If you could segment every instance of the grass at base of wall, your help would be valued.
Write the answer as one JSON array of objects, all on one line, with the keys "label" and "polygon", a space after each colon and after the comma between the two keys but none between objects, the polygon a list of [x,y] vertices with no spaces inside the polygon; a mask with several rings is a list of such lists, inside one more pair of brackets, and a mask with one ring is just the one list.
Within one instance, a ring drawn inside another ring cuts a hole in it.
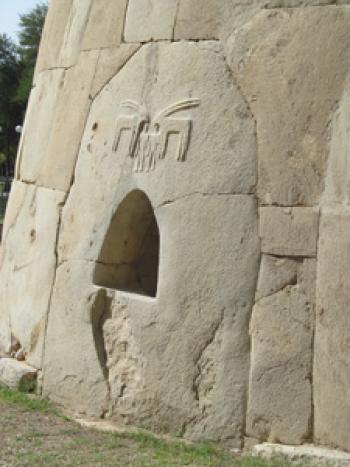
[{"label": "grass at base of wall", "polygon": [[13,391],[0,386],[0,431],[1,435],[0,450],[0,461],[9,466],[105,466],[160,467],[183,466],[199,467],[203,466],[218,467],[290,467],[290,463],[284,459],[280,458],[269,461],[259,458],[248,456],[238,457],[210,443],[192,444],[177,440],[166,440],[150,433],[129,431],[114,433],[107,433],[82,427],[77,423],[62,416],[57,408],[47,400],[35,398],[18,391]]}]

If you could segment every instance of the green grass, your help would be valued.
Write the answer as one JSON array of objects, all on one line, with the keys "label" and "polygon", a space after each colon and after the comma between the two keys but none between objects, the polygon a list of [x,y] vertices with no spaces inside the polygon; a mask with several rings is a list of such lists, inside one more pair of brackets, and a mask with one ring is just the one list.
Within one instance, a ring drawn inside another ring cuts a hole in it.
[{"label": "green grass", "polygon": [[0,385],[0,401],[5,402],[11,404],[15,404],[27,410],[32,411],[36,411],[41,412],[47,414],[51,414],[62,417],[67,418],[60,413],[55,406],[46,399],[30,397],[22,391],[12,390]]},{"label": "green grass", "polygon": [[[131,432],[106,433],[92,429],[86,429],[74,422],[63,418],[59,411],[48,400],[33,398],[19,391],[9,390],[0,385],[0,401],[3,405],[3,415],[0,419],[0,433],[3,428],[6,433],[6,446],[0,445],[0,459],[6,461],[9,465],[30,466],[106,466],[159,467],[186,466],[199,467],[203,466],[218,467],[292,467],[286,459],[276,458],[269,461],[256,457],[249,456],[235,457],[230,453],[211,443],[192,444],[176,440],[168,440],[143,431]],[[10,453],[8,458],[2,458],[5,451]],[[28,424],[23,426],[23,416]],[[6,406],[12,408],[6,412]]]}]

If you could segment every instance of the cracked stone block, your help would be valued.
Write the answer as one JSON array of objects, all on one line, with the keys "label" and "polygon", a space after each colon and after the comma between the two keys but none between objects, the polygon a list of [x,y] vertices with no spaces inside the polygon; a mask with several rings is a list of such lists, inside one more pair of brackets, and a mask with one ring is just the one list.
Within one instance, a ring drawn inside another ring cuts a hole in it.
[{"label": "cracked stone block", "polygon": [[60,54],[73,0],[51,0],[50,3],[43,31],[41,43],[39,50],[35,74],[36,76],[35,81],[41,71],[54,68],[60,66]]},{"label": "cracked stone block", "polygon": [[91,90],[91,96],[94,100],[96,96],[113,77],[117,74],[141,46],[138,44],[123,44],[116,47],[111,47],[101,50],[99,56],[95,75],[93,79]]},{"label": "cracked stone block", "polygon": [[296,284],[297,280],[298,267],[299,263],[293,259],[280,257],[276,257],[264,254],[262,256],[258,281],[255,300],[257,301],[264,297],[271,295],[281,290],[287,286]]},{"label": "cracked stone block", "polygon": [[318,232],[319,212],[318,208],[307,208],[301,207],[293,208],[271,207],[262,207],[259,209],[260,217],[260,234],[262,245],[262,252],[273,255],[284,256],[289,256],[312,257],[316,256],[317,248]]},{"label": "cracked stone block", "polygon": [[348,434],[350,430],[350,401],[349,397],[350,377],[349,316],[350,284],[347,270],[350,259],[350,241],[349,237],[350,221],[350,210],[348,206],[324,208],[320,229],[319,256],[317,286],[317,303],[315,345],[314,381],[315,403],[315,434],[317,442],[324,444],[336,445],[345,450],[350,450],[350,440]]},{"label": "cracked stone block", "polygon": [[[254,197],[249,195],[231,196],[196,194],[155,209],[160,235],[160,264],[157,297],[153,298],[116,289],[108,289],[102,304],[94,298],[100,287],[91,286],[95,265],[93,261],[79,260],[68,260],[59,267],[49,319],[44,366],[44,393],[60,403],[83,412],[99,413],[104,405],[103,372],[108,383],[110,398],[108,414],[119,423],[138,424],[162,432],[181,433],[192,439],[229,439],[238,447],[245,417],[243,399],[247,390],[249,363],[249,347],[248,324],[254,296],[259,256],[259,245],[257,231],[257,209]],[[91,331],[91,308],[101,310],[97,334]],[[93,342],[104,342],[105,352],[94,353]],[[154,186],[150,196],[156,193],[158,187]],[[206,236],[200,235],[205,228]],[[188,243],[188,238],[197,239]]]},{"label": "cracked stone block", "polygon": [[[109,225],[111,212],[130,190],[130,180],[134,180],[132,186],[151,194],[154,206],[195,193],[200,193],[204,196],[217,193],[251,193],[256,180],[256,151],[254,122],[239,91],[232,82],[222,56],[215,44],[205,45],[186,43],[150,44],[142,47],[125,65],[99,94],[92,104],[81,145],[75,172],[75,181],[65,207],[59,244],[60,261],[64,259],[94,259],[98,256],[105,230],[100,227]],[[113,150],[116,132],[116,123],[121,116],[128,115],[128,109],[121,108],[121,103],[125,102],[126,97],[137,103],[142,102],[144,91],[156,77],[156,84],[152,84],[147,109],[153,119],[171,105],[183,102],[186,96],[193,96],[201,101],[197,108],[180,111],[178,116],[191,124],[189,144],[185,162],[177,160],[179,137],[175,135],[170,136],[168,149],[165,157],[157,160],[154,170],[138,173],[134,170],[135,160],[128,152],[128,139],[126,131],[121,142],[127,145]],[[95,184],[95,190],[86,189],[91,183]],[[79,242],[71,240],[79,236]],[[87,233],[81,237],[81,230]]]},{"label": "cracked stone block", "polygon": [[267,10],[260,12],[233,33],[228,42],[228,61],[257,121],[257,134],[259,150],[259,171],[258,194],[263,204],[275,204],[287,206],[300,205],[313,205],[319,201],[323,191],[327,157],[329,152],[330,120],[345,89],[350,64],[349,47],[350,9],[346,6],[315,6],[311,8],[304,8]]},{"label": "cracked stone block", "polygon": [[76,66],[66,71],[59,70],[40,73],[38,84],[32,91],[23,132],[21,149],[18,158],[16,177],[21,180],[58,190],[67,191],[70,186],[85,124],[91,102],[90,97],[91,87],[99,54],[98,50],[82,53]]},{"label": "cracked stone block", "polygon": [[120,45],[122,41],[125,17],[128,0],[93,0],[90,11],[82,43],[82,50],[112,47]]},{"label": "cracked stone block", "polygon": [[35,387],[35,383],[37,375],[37,370],[22,362],[9,358],[0,358],[0,384],[4,385],[9,388],[18,390],[21,389],[32,389]]},{"label": "cracked stone block", "polygon": [[[316,261],[312,259],[305,259],[301,264],[296,263],[294,267],[298,268],[297,281],[294,285],[288,285],[272,294],[260,299],[254,306],[250,329],[252,347],[248,406],[247,415],[247,434],[262,441],[277,442],[292,444],[300,444],[311,438],[312,404],[312,363],[314,319],[314,295],[316,271]],[[290,269],[291,265],[287,263],[286,270]],[[264,263],[262,273],[266,272]]]},{"label": "cracked stone block", "polygon": [[172,39],[177,9],[177,0],[129,0],[129,3],[126,17],[125,34],[125,42],[144,42],[152,40]]},{"label": "cracked stone block", "polygon": [[[41,188],[15,181],[12,186],[5,222],[0,264],[0,292],[1,298],[0,321],[0,332],[2,344],[7,343],[5,351],[11,347],[11,336],[19,342],[27,356],[27,362],[37,368],[41,367],[43,344],[49,301],[55,273],[56,263],[55,247],[61,203],[64,199],[64,194],[58,191]],[[3,333],[8,337],[3,340]],[[7,318],[3,319],[4,313]]]}]

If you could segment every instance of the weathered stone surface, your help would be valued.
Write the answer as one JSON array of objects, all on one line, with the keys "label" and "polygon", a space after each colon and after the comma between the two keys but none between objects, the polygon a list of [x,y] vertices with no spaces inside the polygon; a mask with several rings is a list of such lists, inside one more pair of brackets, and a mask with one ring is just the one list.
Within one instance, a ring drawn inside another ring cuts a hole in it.
[{"label": "weathered stone surface", "polygon": [[220,31],[222,24],[222,14],[225,9],[227,14],[228,12],[230,20],[233,15],[233,6],[228,4],[230,3],[225,0],[214,0],[209,2],[201,0],[199,3],[192,0],[179,0],[178,12],[177,13],[175,29],[175,39],[207,39],[218,39],[220,35]]},{"label": "weathered stone surface", "polygon": [[100,337],[100,321],[104,313],[104,299],[92,285],[93,263],[83,262],[71,262],[63,265],[57,269],[57,273],[50,312],[46,339],[44,363],[44,380],[43,393],[55,401],[77,412],[92,416],[101,417],[108,409],[108,389],[103,370],[103,342]]},{"label": "weathered stone surface", "polygon": [[[192,438],[218,439],[230,437],[238,444],[244,421],[243,402],[247,388],[249,353],[248,324],[255,288],[257,264],[259,258],[255,199],[251,196],[203,196],[198,194],[175,201],[156,210],[161,239],[160,264],[157,299],[111,290],[97,309],[102,309],[103,316],[100,320],[107,359],[102,365],[108,378],[111,398],[109,408],[110,414],[121,422],[136,423],[160,431],[181,432]],[[91,283],[93,261],[68,261],[59,268],[50,316],[45,358],[45,394],[66,405],[96,413],[103,394],[102,381],[96,382],[98,365],[97,356],[93,357],[93,346],[90,316],[91,305],[85,303],[91,292],[83,285]],[[92,229],[88,234],[91,239],[95,236]],[[82,355],[80,351],[82,347],[89,350]],[[188,238],[197,239],[194,243],[188,242]],[[207,236],[200,236],[204,228]],[[96,387],[100,395],[96,401]]]},{"label": "weathered stone surface", "polygon": [[[101,225],[108,223],[117,203],[116,192],[120,193],[119,202],[132,188],[139,188],[147,193],[157,187],[154,197],[154,206],[194,193],[249,193],[253,190],[256,179],[256,153],[254,123],[242,98],[232,82],[222,57],[215,45],[175,44],[154,44],[142,47],[97,97],[93,103],[82,143],[75,175],[76,181],[65,206],[59,248],[60,259],[96,259],[104,234]],[[135,160],[128,153],[128,132],[117,151],[113,149],[118,119],[124,116],[125,111],[120,104],[127,99],[143,103],[145,92],[147,96],[147,108],[151,113],[152,118],[172,104],[180,102],[192,95],[200,101],[199,106],[174,115],[174,119],[180,118],[193,123],[185,162],[177,161],[178,137],[170,138],[167,152],[164,159],[157,160],[155,170],[134,172]],[[94,238],[81,238],[81,230],[94,232]],[[91,183],[91,176],[96,190],[86,190],[86,186]],[[80,238],[79,242],[71,241],[77,234]],[[157,83],[152,84],[157,75]]]},{"label": "weathered stone surface", "polygon": [[40,73],[37,78],[37,82],[31,93],[28,105],[24,127],[22,134],[20,147],[17,158],[16,178],[31,182],[35,181],[41,169],[47,155],[51,132],[54,124],[56,109],[60,95],[61,89],[64,84],[65,74],[64,70],[51,70]]},{"label": "weathered stone surface", "polygon": [[60,54],[72,4],[74,0],[51,0],[50,3],[41,41],[36,67],[36,77],[40,71],[55,68],[60,66]]},{"label": "weathered stone surface", "polygon": [[295,285],[297,281],[297,276],[299,263],[293,259],[270,256],[271,255],[262,255],[262,256],[256,294],[256,300],[269,296],[278,292],[289,285]]},{"label": "weathered stone surface", "polygon": [[[27,362],[37,368],[41,368],[42,349],[50,296],[55,273],[56,262],[55,247],[59,218],[60,206],[64,199],[64,194],[58,191],[40,188],[14,181],[7,212],[4,237],[1,250],[0,277],[1,312],[1,338],[6,350],[11,349],[11,335],[16,338],[27,355]],[[7,317],[4,327],[3,312]]]},{"label": "weathered stone surface", "polygon": [[91,89],[91,96],[94,100],[96,96],[103,88],[121,69],[136,52],[140,46],[139,44],[123,44],[116,47],[111,47],[101,50],[99,56],[96,68],[96,72],[93,81]]},{"label": "weathered stone surface", "polygon": [[90,96],[91,88],[99,51],[83,52],[76,66],[66,71],[58,70],[41,73],[38,79],[38,86],[34,88],[26,118],[30,122],[25,124],[22,147],[22,151],[19,155],[20,161],[17,167],[17,178],[24,181],[37,184],[46,187],[65,191],[69,189],[72,180],[74,169],[89,108],[91,103]]},{"label": "weathered stone surface", "polygon": [[93,0],[89,14],[89,15],[82,45],[82,50],[90,49],[105,48],[107,47],[118,46],[122,41],[126,10],[127,0]]},{"label": "weathered stone surface", "polygon": [[125,38],[126,42],[144,42],[152,40],[169,39],[173,39],[175,21],[178,5],[176,0],[129,0],[129,4],[127,12],[125,30]]},{"label": "weathered stone surface", "polygon": [[303,204],[312,205],[319,200],[322,193],[324,182],[325,165],[328,153],[328,129],[332,113],[342,95],[350,63],[349,45],[350,10],[346,7],[314,7],[261,12],[232,35],[229,44],[229,60],[237,80],[250,105],[257,122],[257,131],[259,151],[259,171],[258,194],[264,204],[297,205]]},{"label": "weathered stone surface", "polygon": [[319,214],[317,208],[292,208],[270,207],[263,207],[259,209],[260,217],[260,235],[262,242],[262,251],[269,254],[283,256],[306,256],[311,257],[316,256],[318,235],[318,222]]},{"label": "weathered stone surface", "polygon": [[350,464],[350,454],[345,452],[310,445],[298,446],[279,445],[277,444],[264,443],[254,446],[253,453],[257,455],[268,459],[272,459],[276,457],[282,456],[292,463],[297,463],[296,465],[306,462],[308,466],[321,467],[329,467],[330,465],[333,467],[348,467]]},{"label": "weathered stone surface", "polygon": [[20,389],[32,385],[36,378],[37,374],[37,370],[33,368],[22,362],[9,358],[0,358],[0,384],[4,385],[12,389]]},{"label": "weathered stone surface", "polygon": [[[222,440],[239,450],[246,441],[268,440],[288,443],[319,442],[349,448],[349,384],[347,314],[347,236],[349,212],[349,117],[350,11],[347,0],[51,0],[17,161],[16,177],[5,222],[0,264],[0,356],[10,356],[39,368],[38,391],[80,414],[112,417],[120,424],[129,423],[196,439]],[[317,333],[314,347],[315,262],[319,260]],[[322,218],[321,246],[318,250],[319,210]]]},{"label": "weathered stone surface", "polygon": [[349,263],[349,243],[350,211],[349,207],[340,207],[331,209],[325,209],[322,214],[320,232],[318,273],[317,284],[317,305],[315,347],[314,382],[315,410],[315,433],[318,443],[336,445],[347,450],[350,450],[350,442],[348,434],[350,429],[350,401],[349,397],[350,377],[349,359],[350,355],[349,344],[348,308],[350,296],[349,276],[346,271]]},{"label": "weathered stone surface", "polygon": [[348,85],[333,117],[331,127],[331,131],[330,152],[328,160],[325,181],[325,190],[322,197],[322,205],[341,204],[350,204],[350,184],[349,147],[350,115],[350,94]]},{"label": "weathered stone surface", "polygon": [[[252,339],[252,347],[249,394],[247,418],[247,434],[264,441],[299,444],[309,439],[312,435],[312,354],[314,319],[314,295],[316,268],[316,260],[306,259],[299,263],[295,261],[298,272],[296,285],[287,285],[282,289],[260,300],[255,304],[250,328]],[[287,275],[291,264],[285,263]],[[264,267],[262,274],[267,273]]]}]

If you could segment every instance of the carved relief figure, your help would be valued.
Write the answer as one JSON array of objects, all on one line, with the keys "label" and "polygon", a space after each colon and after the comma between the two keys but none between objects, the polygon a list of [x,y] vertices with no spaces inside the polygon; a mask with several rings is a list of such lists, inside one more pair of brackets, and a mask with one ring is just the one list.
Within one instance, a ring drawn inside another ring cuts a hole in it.
[{"label": "carved relief figure", "polygon": [[136,102],[129,100],[122,102],[120,107],[129,111],[129,115],[121,115],[117,121],[116,135],[113,150],[117,151],[124,131],[131,131],[129,147],[129,156],[135,159],[134,170],[136,172],[151,171],[155,169],[157,160],[164,159],[167,151],[169,137],[172,134],[178,135],[178,145],[176,159],[178,161],[185,161],[191,133],[192,123],[191,118],[168,118],[177,112],[193,108],[198,107],[200,103],[199,99],[190,98],[171,105],[159,113],[152,119],[145,106],[141,105]]}]

